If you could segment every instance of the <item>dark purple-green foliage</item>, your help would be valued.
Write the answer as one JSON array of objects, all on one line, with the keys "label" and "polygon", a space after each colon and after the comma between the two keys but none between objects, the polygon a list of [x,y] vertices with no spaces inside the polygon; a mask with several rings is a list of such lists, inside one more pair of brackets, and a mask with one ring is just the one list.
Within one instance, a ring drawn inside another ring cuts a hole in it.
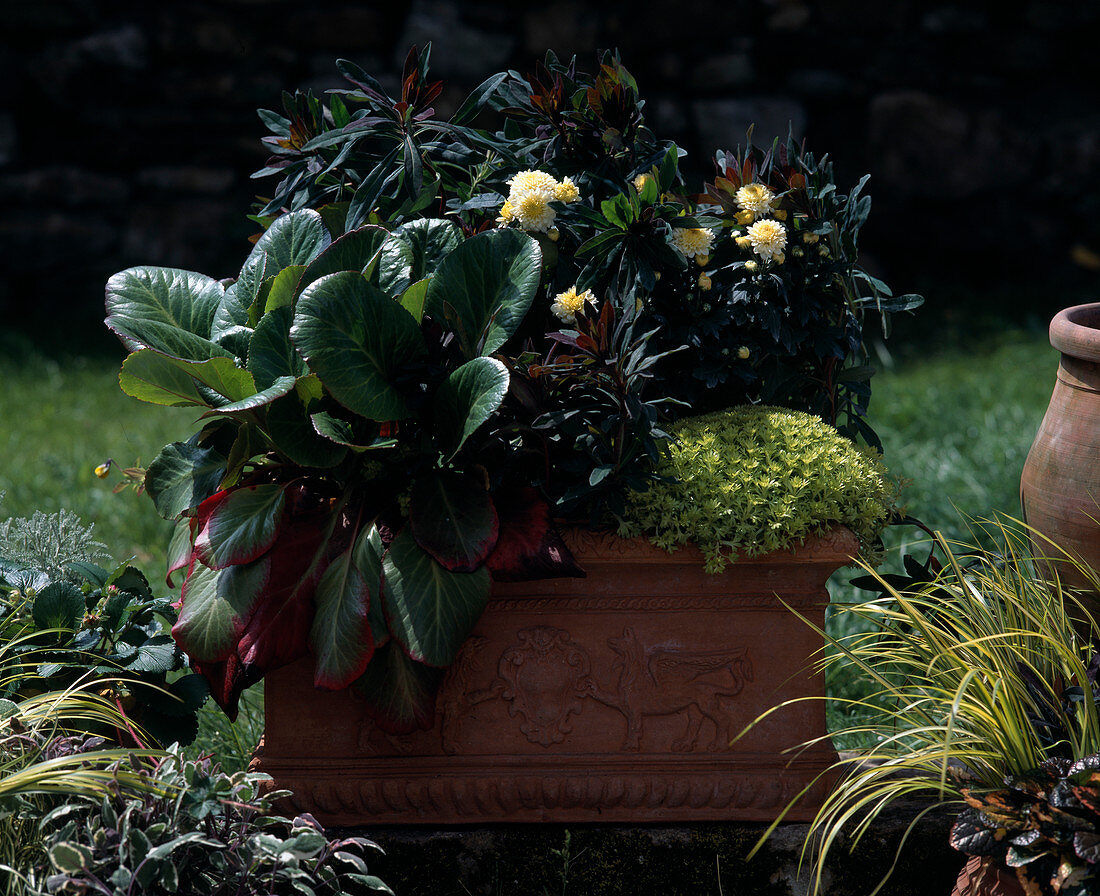
[{"label": "dark purple-green foliage", "polygon": [[953,847],[967,854],[992,857],[1008,868],[1017,869],[1039,893],[1061,896],[1092,896],[1100,887],[1100,756],[1092,755],[1075,762],[1068,759],[1051,759],[1027,774],[1006,778],[1004,789],[988,792],[963,790],[968,806],[960,813],[949,836]]},{"label": "dark purple-green foliage", "polygon": [[393,892],[368,870],[365,855],[378,847],[364,837],[329,837],[308,813],[289,819],[273,813],[274,801],[287,794],[278,790],[259,795],[264,776],[242,772],[227,776],[208,760],[184,761],[177,751],[148,768],[142,765],[153,792],[142,796],[106,798],[100,802],[73,802],[50,813],[42,821],[51,871],[45,882],[47,893],[116,896],[158,896],[181,893],[209,896],[272,896],[276,894],[302,894],[316,896],[359,896]]},{"label": "dark purple-green foliage", "polygon": [[[544,255],[543,288],[548,299],[574,285],[615,303],[621,313],[639,311],[641,329],[656,331],[646,351],[653,356],[686,347],[655,368],[662,394],[683,402],[683,413],[701,413],[747,403],[773,404],[816,413],[851,437],[878,447],[878,438],[866,421],[873,371],[864,345],[865,314],[880,314],[885,335],[890,314],[919,306],[919,295],[893,295],[888,286],[859,268],[858,239],[871,207],[863,179],[848,193],[837,188],[831,162],[791,139],[770,141],[731,152],[718,148],[715,180],[691,190],[679,172],[680,148],[647,128],[639,86],[615,53],[601,53],[591,74],[549,52],[530,77],[510,70],[488,77],[447,121],[438,117],[432,105],[443,85],[429,78],[430,47],[408,53],[399,96],[393,97],[356,64],[341,59],[337,66],[352,86],[320,99],[308,93],[284,94],[284,114],[261,109],[272,157],[258,175],[280,177],[256,219],[261,222],[304,207],[320,209],[330,226],[351,230],[363,223],[399,224],[418,217],[446,217],[471,234],[495,225],[512,175],[533,168],[575,182],[582,201],[558,205],[553,236],[537,235]],[[751,250],[734,242],[748,222],[736,191],[745,184],[765,185],[776,195],[773,212],[789,235],[785,261],[761,265]],[[709,228],[715,237],[712,253],[696,263],[671,248],[668,235],[677,228]]]}]

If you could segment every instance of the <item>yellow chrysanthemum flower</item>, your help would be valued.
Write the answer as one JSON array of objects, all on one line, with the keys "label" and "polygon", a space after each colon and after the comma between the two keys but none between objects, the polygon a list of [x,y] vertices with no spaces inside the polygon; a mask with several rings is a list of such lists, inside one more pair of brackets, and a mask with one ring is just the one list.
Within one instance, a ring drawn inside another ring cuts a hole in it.
[{"label": "yellow chrysanthemum flower", "polygon": [[744,268],[751,273],[754,273],[758,270],[759,266],[757,262],[753,260],[749,260],[744,263]]},{"label": "yellow chrysanthemum flower", "polygon": [[706,228],[673,228],[669,241],[671,245],[686,257],[691,258],[702,255],[708,255],[715,236],[712,231]]},{"label": "yellow chrysanthemum flower", "polygon": [[567,177],[555,186],[553,191],[554,199],[566,203],[571,203],[580,198],[579,190],[571,178]]},{"label": "yellow chrysanthemum flower", "polygon": [[755,223],[748,228],[746,235],[752,245],[753,250],[762,260],[769,261],[781,256],[787,243],[787,236],[783,225],[776,221],[770,220],[762,220]]},{"label": "yellow chrysanthemum flower", "polygon": [[751,353],[749,348],[746,346],[740,346],[737,351],[737,355],[739,359],[744,360],[748,359]]},{"label": "yellow chrysanthemum flower", "polygon": [[513,206],[510,201],[506,200],[500,209],[500,213],[496,220],[499,223],[503,225],[510,223],[515,219],[515,214]]},{"label": "yellow chrysanthemum flower", "polygon": [[735,197],[738,207],[745,211],[751,212],[755,215],[760,216],[772,213],[774,203],[776,198],[774,192],[764,184],[752,183],[743,186],[737,190]]},{"label": "yellow chrysanthemum flower", "polygon": [[698,284],[702,291],[709,291],[712,287],[712,279],[705,273],[700,273],[698,280]]},{"label": "yellow chrysanthemum flower", "polygon": [[564,323],[569,323],[573,322],[577,313],[584,307],[585,303],[595,306],[596,298],[591,290],[587,289],[579,293],[574,285],[562,293],[558,294],[551,306],[551,312]]},{"label": "yellow chrysanthemum flower", "polygon": [[807,244],[813,244],[818,242],[820,238],[818,234],[810,232],[805,232],[802,236],[803,242]]},{"label": "yellow chrysanthemum flower", "polygon": [[751,242],[747,236],[737,236],[734,241],[737,246],[743,249],[747,249],[751,247]]}]

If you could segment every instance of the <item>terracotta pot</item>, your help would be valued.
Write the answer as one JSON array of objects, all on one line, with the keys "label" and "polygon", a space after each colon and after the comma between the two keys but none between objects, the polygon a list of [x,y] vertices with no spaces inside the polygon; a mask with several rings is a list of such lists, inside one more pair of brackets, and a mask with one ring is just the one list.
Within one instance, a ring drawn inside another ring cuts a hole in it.
[{"label": "terracotta pot", "polygon": [[[1055,316],[1050,326],[1050,342],[1062,354],[1051,400],[1024,467],[1021,482],[1021,501],[1025,522],[1091,567],[1100,570],[1100,303],[1070,307]],[[1059,575],[1070,584],[1093,591],[1084,578],[1072,570],[1059,568]],[[1053,555],[1050,545],[1037,544],[1035,549],[1042,555]],[[1100,611],[1100,595],[1093,592],[1096,608]]]},{"label": "terracotta pot", "polygon": [[970,856],[961,870],[951,896],[1025,896],[1025,891],[1015,872],[986,857]]},{"label": "terracotta pot", "polygon": [[[266,731],[254,768],[274,776],[274,786],[294,791],[293,809],[310,811],[325,824],[460,824],[506,822],[663,822],[772,819],[806,787],[809,791],[789,818],[808,821],[826,793],[835,752],[826,735],[823,679],[807,668],[822,640],[782,602],[821,627],[828,598],[824,581],[857,552],[857,540],[847,529],[839,529],[797,551],[737,562],[720,575],[706,575],[699,551],[686,548],[671,555],[643,542],[584,532],[567,532],[566,539],[588,578],[495,584],[488,608],[443,682],[433,728],[405,736],[389,736],[374,725],[352,692],[317,692],[307,662],[278,670],[265,679]],[[813,697],[772,714],[731,747],[730,742],[747,724],[780,702]],[[783,753],[815,738],[823,740],[802,752]]]}]

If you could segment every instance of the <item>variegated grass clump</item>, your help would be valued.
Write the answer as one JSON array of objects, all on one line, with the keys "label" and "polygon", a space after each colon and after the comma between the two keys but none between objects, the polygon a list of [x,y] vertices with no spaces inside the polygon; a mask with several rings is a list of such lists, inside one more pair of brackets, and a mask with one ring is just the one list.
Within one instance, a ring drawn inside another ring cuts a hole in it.
[{"label": "variegated grass clump", "polygon": [[[1023,775],[1050,758],[1080,759],[1100,752],[1100,717],[1097,655],[1091,642],[1100,632],[1078,599],[1056,580],[1046,581],[1037,575],[1027,531],[1013,523],[987,524],[984,528],[1001,546],[996,555],[949,543],[937,533],[935,546],[946,558],[935,581],[910,588],[876,575],[883,594],[878,598],[844,606],[841,613],[856,617],[842,628],[855,633],[836,639],[823,632],[827,645],[819,667],[848,664],[874,684],[869,697],[847,701],[862,719],[832,736],[860,738],[874,746],[837,763],[841,779],[812,823],[803,858],[813,858],[815,893],[820,888],[826,856],[846,832],[853,848],[885,807],[900,798],[919,796],[933,799],[932,806],[964,806],[961,788],[996,790],[1008,776]],[[1100,578],[1033,531],[1030,537],[1043,547],[1042,568],[1056,570],[1072,563],[1100,590]]]},{"label": "variegated grass clump", "polygon": [[[110,748],[102,738],[86,736],[86,731],[122,728],[129,723],[116,706],[90,690],[90,682],[70,688],[33,695],[17,703],[0,699],[0,837],[0,895],[22,896],[45,882],[42,872],[46,864],[39,826],[41,817],[73,797],[102,798],[111,793],[134,793],[155,789],[155,783],[136,769],[117,768],[117,763],[136,763],[160,754],[156,751]],[[0,662],[7,649],[0,644]],[[104,679],[98,679],[94,685],[102,687]]]},{"label": "variegated grass clump", "polygon": [[657,471],[665,480],[631,496],[618,533],[624,537],[648,535],[654,544],[669,551],[688,543],[696,543],[705,555],[707,572],[719,572],[738,555],[753,556],[798,546],[810,535],[821,534],[838,525],[848,527],[859,537],[863,551],[871,556],[875,540],[896,506],[897,488],[876,453],[859,447],[814,415],[775,407],[750,406],[684,419],[669,429],[673,440]]}]

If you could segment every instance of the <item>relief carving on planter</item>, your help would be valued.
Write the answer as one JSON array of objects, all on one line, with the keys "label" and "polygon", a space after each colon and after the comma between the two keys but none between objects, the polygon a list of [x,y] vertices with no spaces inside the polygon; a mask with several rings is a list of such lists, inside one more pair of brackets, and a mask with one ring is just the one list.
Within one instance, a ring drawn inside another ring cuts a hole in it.
[{"label": "relief carving on planter", "polygon": [[608,646],[619,656],[612,668],[619,671],[616,703],[612,705],[623,713],[627,722],[627,733],[623,746],[625,750],[640,750],[645,716],[686,715],[686,728],[683,735],[671,744],[674,752],[692,752],[699,749],[704,719],[712,722],[716,733],[706,749],[713,751],[727,750],[734,735],[731,714],[721,706],[722,700],[738,696],[747,681],[753,681],[753,670],[747,647],[712,650],[693,650],[671,645],[643,646],[631,628],[626,628],[621,638],[608,638]]},{"label": "relief carving on planter", "polygon": [[[683,715],[686,725],[683,735],[674,741],[671,748],[676,752],[726,751],[733,736],[731,715],[721,701],[737,696],[754,675],[747,648],[693,650],[670,644],[643,646],[631,628],[625,628],[622,638],[608,638],[607,645],[618,656],[611,668],[619,673],[615,688],[604,688],[593,678],[589,653],[574,641],[567,631],[544,625],[519,631],[517,643],[504,651],[498,663],[498,676],[487,689],[463,693],[461,698],[450,701],[444,711],[444,749],[454,753],[454,735],[460,723],[459,706],[468,711],[493,697],[507,701],[509,714],[520,719],[520,729],[530,742],[547,746],[563,742],[572,729],[570,717],[581,712],[584,699],[592,699],[622,714],[626,723],[623,750],[640,751],[645,717]],[[703,722],[709,721],[714,729],[713,738],[702,748]]]},{"label": "relief carving on planter", "polygon": [[572,728],[568,717],[581,711],[583,698],[594,695],[596,687],[591,675],[591,665],[587,653],[572,640],[568,632],[548,625],[518,631],[518,643],[503,652],[498,665],[498,676],[487,690],[467,694],[467,706],[473,706],[497,696],[507,701],[509,715],[521,717],[520,729],[530,742],[546,746],[563,741]]}]

